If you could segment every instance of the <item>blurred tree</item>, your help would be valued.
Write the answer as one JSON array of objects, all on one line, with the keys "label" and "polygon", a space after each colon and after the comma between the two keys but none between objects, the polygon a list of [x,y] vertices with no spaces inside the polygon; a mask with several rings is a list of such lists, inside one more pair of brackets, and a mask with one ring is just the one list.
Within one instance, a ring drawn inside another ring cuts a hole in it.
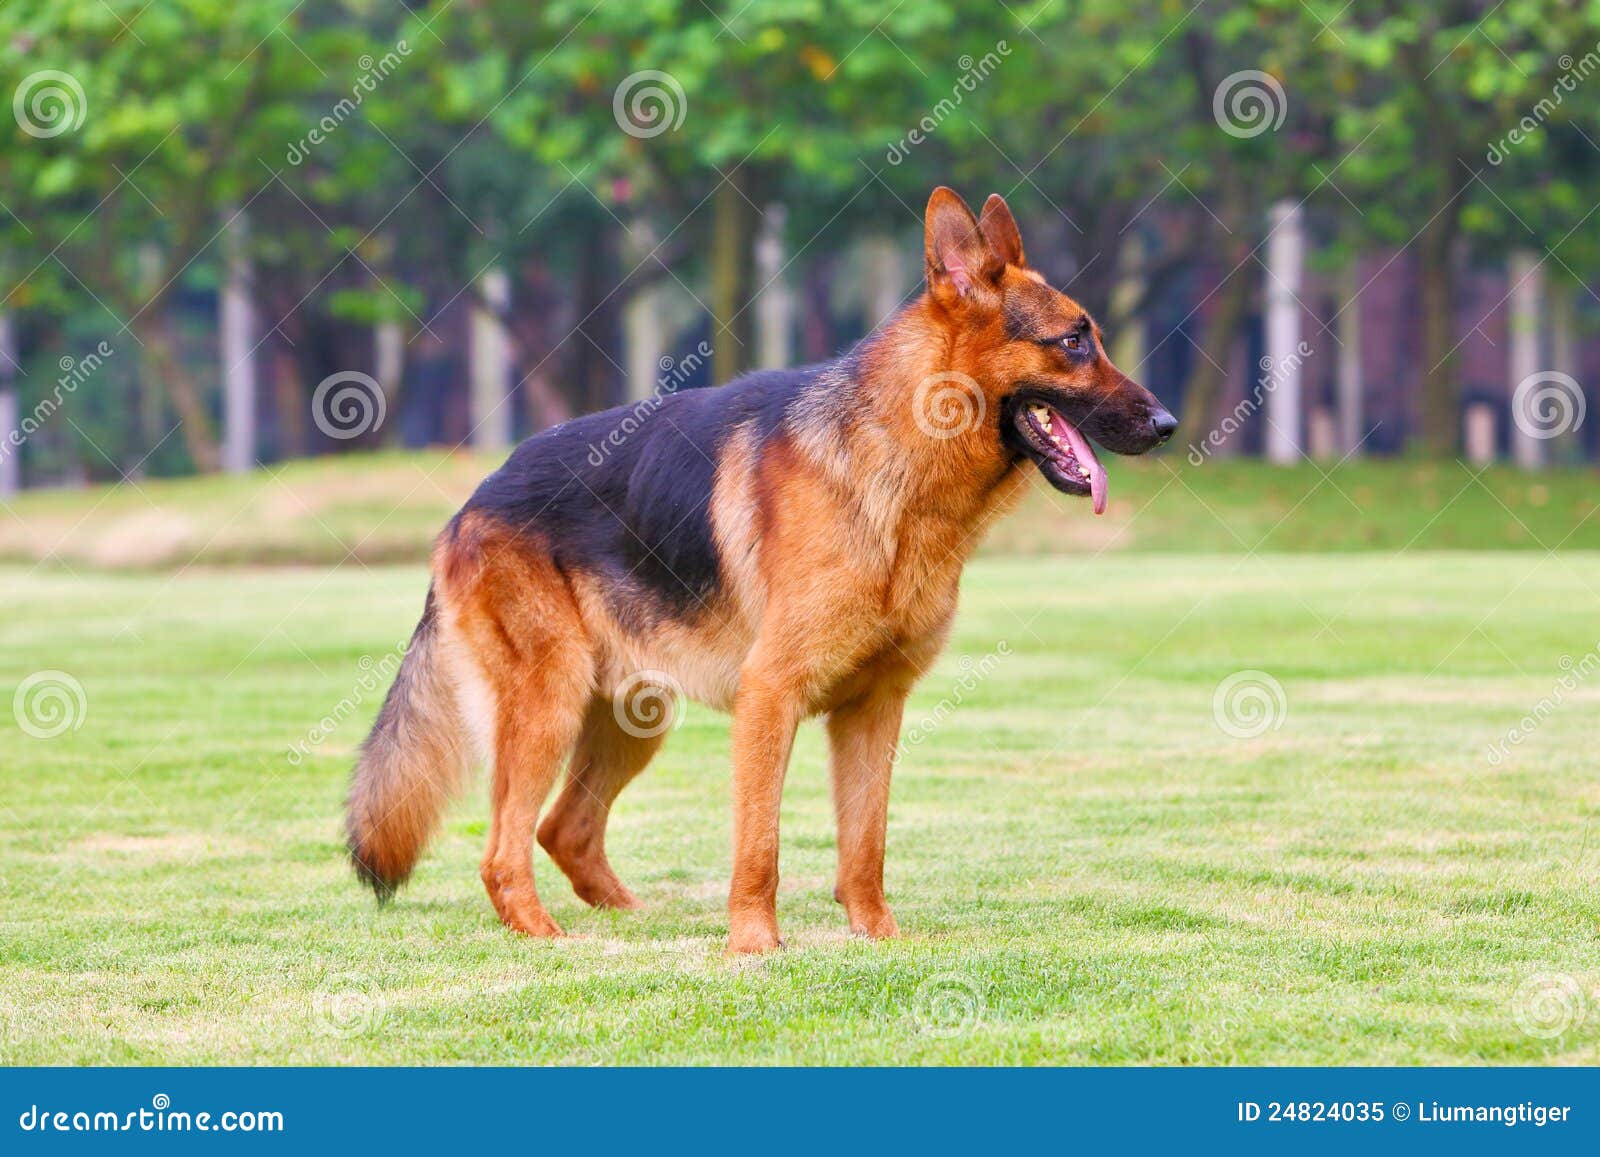
[{"label": "blurred tree", "polygon": [[183,441],[195,468],[212,471],[219,463],[215,417],[204,386],[186,362],[168,305],[196,262],[209,255],[225,224],[224,206],[246,206],[270,178],[259,159],[298,133],[300,95],[315,90],[324,71],[316,61],[341,55],[353,34],[338,24],[313,26],[292,0],[168,0],[150,5],[16,0],[0,9],[0,43],[4,44],[7,80],[17,92],[17,138],[0,171],[8,208],[3,237],[23,272],[10,292],[15,300],[60,300],[62,294],[88,295],[118,337],[129,332],[138,345],[146,388],[163,390],[179,416]]},{"label": "blurred tree", "polygon": [[[1427,452],[1440,456],[1456,453],[1460,439],[1457,307],[1469,233],[1494,233],[1511,217],[1505,196],[1478,178],[1491,150],[1559,84],[1564,53],[1591,51],[1600,32],[1600,7],[1591,0],[1439,0],[1423,5],[1395,0],[1360,0],[1346,7],[1337,0],[1307,0],[1307,11],[1332,31],[1340,56],[1361,72],[1360,98],[1335,105],[1340,138],[1358,148],[1342,171],[1341,180],[1360,208],[1347,223],[1358,237],[1417,249],[1422,365],[1417,443]],[[1537,206],[1519,197],[1545,243],[1556,239],[1548,230],[1561,218],[1546,211],[1570,197],[1567,191],[1541,180]]]}]

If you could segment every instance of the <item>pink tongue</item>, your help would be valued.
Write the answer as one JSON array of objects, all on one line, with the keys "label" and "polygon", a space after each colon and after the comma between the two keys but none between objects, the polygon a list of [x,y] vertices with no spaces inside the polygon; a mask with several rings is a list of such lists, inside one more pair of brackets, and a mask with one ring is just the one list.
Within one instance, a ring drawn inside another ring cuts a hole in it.
[{"label": "pink tongue", "polygon": [[1107,503],[1108,481],[1106,473],[1088,441],[1074,426],[1053,410],[1050,415],[1054,433],[1059,437],[1064,437],[1081,465],[1088,471],[1095,515],[1104,514]]}]

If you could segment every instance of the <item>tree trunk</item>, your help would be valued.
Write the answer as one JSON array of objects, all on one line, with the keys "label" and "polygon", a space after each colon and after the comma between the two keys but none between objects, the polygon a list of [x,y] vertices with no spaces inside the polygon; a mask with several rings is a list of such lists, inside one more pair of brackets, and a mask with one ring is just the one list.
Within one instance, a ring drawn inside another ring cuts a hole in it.
[{"label": "tree trunk", "polygon": [[[1509,319],[1508,396],[1512,399],[1510,436],[1514,461],[1522,469],[1537,470],[1546,464],[1547,446],[1538,416],[1528,402],[1529,395],[1519,395],[1518,386],[1539,374],[1542,367],[1540,351],[1541,278],[1537,255],[1527,250],[1517,250],[1511,255],[1508,270],[1510,280]],[[1540,383],[1534,383],[1533,389],[1538,390]]]},{"label": "tree trunk", "polygon": [[1216,403],[1226,379],[1226,370],[1233,347],[1240,334],[1251,297],[1251,273],[1242,263],[1247,259],[1231,247],[1222,257],[1232,271],[1217,291],[1215,308],[1205,328],[1197,359],[1189,373],[1183,392],[1181,428],[1174,440],[1181,445],[1195,445],[1205,438],[1214,425]]},{"label": "tree trunk", "polygon": [[1454,203],[1440,208],[1418,237],[1420,268],[1419,300],[1422,317],[1421,351],[1423,360],[1417,446],[1431,457],[1451,457],[1459,448],[1457,357],[1455,337],[1455,291],[1452,261],[1456,232]]},{"label": "tree trunk", "polygon": [[[625,350],[624,365],[626,373],[625,398],[630,401],[639,401],[653,396],[662,375],[662,360],[667,357],[668,340],[662,310],[662,287],[653,281],[631,291],[624,306],[622,320]],[[656,245],[655,232],[647,222],[637,221],[629,228],[624,255],[624,264],[631,268],[643,261]]]},{"label": "tree trunk", "polygon": [[860,243],[863,265],[865,323],[868,330],[878,327],[900,309],[906,290],[904,260],[901,250],[892,236],[877,234],[866,238]]},{"label": "tree trunk", "polygon": [[620,307],[618,255],[618,233],[609,217],[603,221],[595,220],[588,235],[587,260],[581,263],[577,284],[578,333],[563,344],[571,347],[572,366],[569,375],[575,406],[580,413],[606,408],[619,402],[623,393],[618,383],[622,373],[613,356],[620,351]]},{"label": "tree trunk", "polygon": [[[1552,280],[1546,283],[1546,312],[1548,319],[1550,364],[1555,373],[1564,375],[1576,383],[1574,406],[1585,396],[1581,371],[1578,340],[1577,287],[1566,281]],[[1571,430],[1555,440],[1551,448],[1556,458],[1563,463],[1580,464],[1583,460],[1582,431],[1575,423]]]},{"label": "tree trunk", "polygon": [[278,448],[281,459],[293,459],[303,457],[309,452],[308,430],[307,426],[308,402],[295,352],[279,338],[269,345],[269,363],[271,367],[273,402],[277,412]]},{"label": "tree trunk", "polygon": [[1339,282],[1340,308],[1336,323],[1339,348],[1336,371],[1338,443],[1341,454],[1349,456],[1358,455],[1364,435],[1361,427],[1364,420],[1364,389],[1361,342],[1359,261],[1353,256],[1346,269],[1341,272]]},{"label": "tree trunk", "polygon": [[1106,317],[1117,319],[1111,337],[1111,356],[1113,363],[1130,376],[1143,381],[1142,368],[1146,355],[1146,324],[1138,309],[1145,298],[1147,288],[1145,278],[1146,250],[1143,238],[1136,230],[1129,233],[1121,249],[1119,271],[1106,306]]},{"label": "tree trunk", "polygon": [[225,275],[219,298],[220,355],[222,374],[224,430],[223,465],[229,473],[246,473],[256,465],[257,386],[256,353],[258,324],[248,247],[248,227],[245,217],[236,211],[228,211],[223,240]]},{"label": "tree trunk", "polygon": [[494,267],[481,274],[478,295],[471,305],[469,328],[469,372],[471,396],[471,445],[479,451],[494,452],[506,449],[512,444],[514,415],[510,390],[513,384],[510,345],[503,320],[510,306],[510,282],[504,268]]},{"label": "tree trunk", "polygon": [[554,364],[554,345],[557,337],[571,321],[562,314],[566,287],[563,282],[558,290],[549,270],[541,261],[530,257],[521,267],[512,298],[512,309],[508,321],[508,331],[514,344],[523,393],[527,401],[530,422],[535,432],[566,421],[573,413],[572,402],[553,384],[553,376],[560,366]]},{"label": "tree trunk", "polygon": [[711,251],[711,284],[713,383],[722,384],[744,372],[751,364],[751,341],[752,321],[750,309],[755,214],[746,192],[748,173],[742,166],[732,169],[713,195],[713,221]]},{"label": "tree trunk", "polygon": [[[376,379],[384,400],[386,413],[399,413],[406,358],[406,344],[404,327],[398,320],[386,319],[378,322],[373,329],[373,360]],[[376,432],[381,443],[399,444],[401,422],[385,422],[385,428]]]},{"label": "tree trunk", "polygon": [[784,279],[784,230],[788,210],[780,203],[773,203],[765,210],[755,247],[757,335],[757,362],[763,368],[784,368],[792,364],[791,332],[793,315],[792,296]]},{"label": "tree trunk", "polygon": [[143,348],[142,371],[149,386],[158,383],[177,411],[183,440],[195,468],[202,473],[214,473],[220,468],[220,456],[212,419],[205,405],[200,387],[181,361],[176,332],[161,302],[153,301],[133,324]]},{"label": "tree trunk", "polygon": [[803,323],[804,358],[809,364],[827,360],[833,353],[832,312],[831,296],[834,262],[826,256],[818,255],[811,260],[804,282],[805,305]]},{"label": "tree trunk", "polygon": [[0,311],[0,499],[7,498],[19,492],[21,482],[20,465],[21,417],[16,383],[17,369],[17,351],[12,317],[8,312]]},{"label": "tree trunk", "polygon": [[[165,425],[166,419],[163,389],[150,369],[149,359],[143,359],[138,377],[138,397],[140,438],[145,454],[149,454],[166,434]],[[153,240],[139,243],[136,258],[138,285],[144,300],[148,300],[161,285],[162,258],[159,246]],[[143,477],[146,463],[139,462],[133,468],[132,478]]]},{"label": "tree trunk", "polygon": [[1296,463],[1302,454],[1302,360],[1298,351],[1301,340],[1301,307],[1299,297],[1302,290],[1305,253],[1304,215],[1300,207],[1290,200],[1273,206],[1267,250],[1266,313],[1266,350],[1270,388],[1266,391],[1264,442],[1267,460],[1284,465]]}]

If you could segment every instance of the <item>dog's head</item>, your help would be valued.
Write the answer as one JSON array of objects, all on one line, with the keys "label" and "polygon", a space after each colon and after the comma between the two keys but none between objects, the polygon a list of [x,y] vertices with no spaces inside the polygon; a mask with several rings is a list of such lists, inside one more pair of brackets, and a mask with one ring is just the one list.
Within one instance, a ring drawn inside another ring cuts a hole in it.
[{"label": "dog's head", "polygon": [[1099,326],[1075,300],[1052,288],[1027,263],[1017,225],[1003,198],[991,194],[978,218],[955,192],[942,186],[933,191],[925,217],[925,254],[928,294],[953,337],[952,363],[984,392],[984,412],[998,418],[993,433],[1012,458],[1027,457],[1053,487],[1067,494],[1092,495],[1096,514],[1105,509],[1108,479],[1090,441],[1119,454],[1142,454],[1164,443],[1176,429],[1177,420],[1150,392],[1117,369],[1107,355]]}]

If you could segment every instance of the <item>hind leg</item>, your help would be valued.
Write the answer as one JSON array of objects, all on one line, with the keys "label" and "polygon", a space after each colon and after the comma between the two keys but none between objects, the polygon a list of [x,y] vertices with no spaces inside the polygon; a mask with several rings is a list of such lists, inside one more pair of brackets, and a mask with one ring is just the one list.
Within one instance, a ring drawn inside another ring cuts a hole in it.
[{"label": "hind leg", "polygon": [[465,701],[487,741],[493,759],[491,831],[479,874],[502,921],[515,930],[537,937],[563,934],[541,904],[534,882],[532,852],[539,811],[558,775],[563,760],[580,735],[593,680],[593,652],[571,592],[549,561],[517,543],[490,543],[500,549],[479,554],[468,580],[450,590],[446,605],[459,643]]},{"label": "hind leg", "polygon": [[560,936],[563,932],[544,909],[535,886],[531,857],[533,840],[540,809],[558,775],[562,758],[577,736],[582,720],[577,706],[532,690],[530,698],[501,711],[496,748],[492,795],[492,819],[488,847],[479,873],[502,922],[515,930],[534,936]]},{"label": "hind leg", "polygon": [[605,829],[613,801],[628,783],[640,773],[663,744],[671,716],[663,715],[644,724],[616,713],[629,710],[627,705],[597,696],[592,699],[563,792],[539,825],[538,840],[569,879],[577,895],[592,906],[630,909],[642,906],[612,870],[604,850]]}]

